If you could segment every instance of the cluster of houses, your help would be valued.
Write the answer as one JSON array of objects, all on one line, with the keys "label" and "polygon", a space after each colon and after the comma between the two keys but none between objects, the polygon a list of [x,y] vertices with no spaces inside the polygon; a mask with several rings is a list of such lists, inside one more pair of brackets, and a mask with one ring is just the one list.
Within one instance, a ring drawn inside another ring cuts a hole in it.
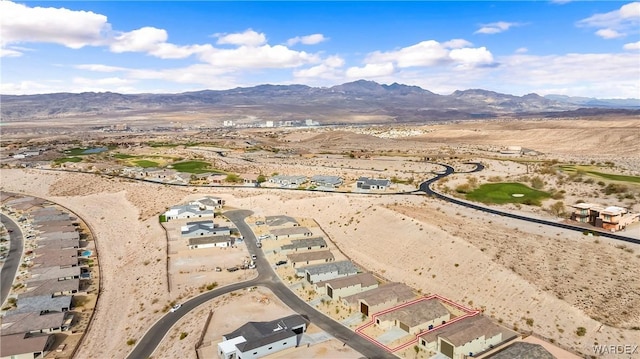
[{"label": "cluster of houses", "polygon": [[572,205],[573,211],[571,214],[571,219],[578,222],[587,224],[613,232],[623,230],[630,224],[640,221],[640,213],[633,213],[622,207],[612,206],[605,207],[597,204],[589,203],[577,203]]},{"label": "cluster of houses", "polygon": [[[315,236],[310,229],[300,225],[299,221],[291,216],[268,216],[257,224],[269,226],[269,235],[260,238],[284,242],[273,250],[275,263],[289,266],[324,299],[328,301],[334,300],[351,309],[370,320],[366,326],[372,325],[383,331],[393,329],[415,337],[416,345],[421,349],[455,359],[462,359],[495,352],[504,348],[518,337],[516,333],[495,323],[477,311],[470,310],[437,295],[426,297],[417,295],[411,287],[399,282],[383,282],[372,273],[361,270],[349,260],[336,261],[336,257],[328,248],[325,238],[321,236]],[[218,345],[219,355],[222,359],[230,358],[231,352],[244,357],[254,358],[264,352],[257,351],[233,349],[233,334]],[[273,346],[266,340],[263,347],[270,348]],[[535,351],[545,350],[535,345]],[[396,348],[386,348],[392,352]],[[384,343],[375,343],[384,347]]]},{"label": "cluster of houses", "polygon": [[50,205],[41,199],[1,192],[3,207],[13,215],[18,215],[26,234],[25,248],[33,248],[26,251],[24,259],[29,275],[25,282],[14,285],[15,308],[8,309],[3,313],[0,342],[2,357],[37,357],[51,351],[55,338],[54,333],[68,331],[73,321],[74,295],[86,288],[91,276],[89,261],[92,252],[83,248],[87,243],[81,240],[78,228],[78,220],[67,212]]},{"label": "cluster of houses", "polygon": [[225,201],[219,198],[207,196],[184,205],[179,205],[171,207],[161,216],[161,220],[168,222],[179,220],[188,220],[184,225],[180,226],[180,236],[189,240],[187,246],[191,249],[198,249],[218,247],[229,247],[234,244],[234,240],[231,236],[231,229],[226,226],[222,226],[214,222],[215,214],[215,210],[223,207]]},{"label": "cluster of houses", "polygon": [[[315,175],[309,178],[301,175],[277,175],[269,178],[268,182],[278,185],[283,188],[297,188],[305,184],[309,183],[309,186],[315,187],[316,189],[327,190],[336,189],[344,184],[344,179],[338,176],[320,175]],[[355,184],[355,189],[360,191],[377,190],[384,191],[390,188],[392,183],[389,179],[374,179],[366,177],[359,177]]]}]

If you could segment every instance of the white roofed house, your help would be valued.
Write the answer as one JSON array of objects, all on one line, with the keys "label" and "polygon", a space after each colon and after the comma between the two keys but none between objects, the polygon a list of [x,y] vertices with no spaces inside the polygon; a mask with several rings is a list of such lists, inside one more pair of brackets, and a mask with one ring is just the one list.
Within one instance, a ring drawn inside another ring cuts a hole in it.
[{"label": "white roofed house", "polygon": [[211,210],[220,209],[224,206],[225,202],[222,198],[208,196],[194,201],[189,204],[192,205],[198,205],[201,210]]},{"label": "white roofed house", "polygon": [[214,214],[213,210],[203,210],[197,205],[193,205],[183,205],[170,207],[170,209],[164,213],[164,215],[167,221],[179,219],[202,218],[214,218]]},{"label": "white roofed house", "polygon": [[217,235],[215,236],[197,237],[189,238],[188,245],[190,249],[198,249],[218,247],[224,248],[225,247],[229,247],[233,244],[231,237],[227,235]]},{"label": "white roofed house", "polygon": [[388,179],[373,179],[366,177],[360,177],[356,182],[356,188],[364,190],[384,190],[388,189],[391,185],[391,181]]},{"label": "white roofed house", "polygon": [[269,181],[271,183],[278,184],[283,187],[297,187],[307,182],[307,176],[300,176],[292,175],[294,176],[281,175],[277,175],[270,178]]},{"label": "white roofed house", "polygon": [[336,188],[342,185],[343,181],[341,177],[337,176],[315,175],[310,180],[311,184],[319,187],[330,188]]},{"label": "white roofed house", "polygon": [[358,274],[358,268],[350,261],[339,261],[337,262],[333,262],[325,263],[302,267],[296,269],[296,276],[305,278],[310,283],[315,283],[320,281],[324,281],[336,278]]},{"label": "white roofed house", "polygon": [[213,221],[209,220],[210,221],[203,221],[189,222],[185,225],[181,227],[181,233],[182,237],[214,236],[225,235],[229,236],[231,231],[229,227],[224,227],[215,225]]},{"label": "white roofed house", "polygon": [[275,216],[266,216],[265,218],[265,222],[268,226],[272,227],[287,226],[299,226],[299,222],[294,218],[289,216],[279,215]]},{"label": "white roofed house", "polygon": [[251,359],[260,358],[290,348],[298,346],[301,334],[306,331],[309,321],[300,315],[296,314],[290,316],[278,319],[268,322],[249,322],[232,332],[223,336],[223,341],[217,344],[217,352],[220,359]]}]

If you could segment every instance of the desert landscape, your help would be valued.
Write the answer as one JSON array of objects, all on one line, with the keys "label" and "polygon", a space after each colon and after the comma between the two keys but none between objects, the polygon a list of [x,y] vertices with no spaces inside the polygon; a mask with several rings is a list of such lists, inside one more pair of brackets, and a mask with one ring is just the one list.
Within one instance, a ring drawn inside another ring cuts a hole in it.
[{"label": "desert landscape", "polygon": [[[211,194],[226,201],[225,209],[250,209],[256,216],[285,215],[314,219],[340,252],[362,267],[390,281],[403,282],[423,294],[439,294],[480,311],[502,325],[523,334],[532,334],[582,356],[592,356],[592,345],[637,343],[640,314],[640,246],[610,239],[496,216],[413,193],[419,182],[433,177],[442,167],[434,163],[446,163],[465,173],[474,167],[465,162],[482,162],[486,168],[481,172],[453,174],[437,185],[438,190],[460,197],[455,188],[466,183],[487,184],[500,177],[502,181],[527,182],[539,175],[546,190],[563,191],[564,214],[579,200],[640,210],[639,186],[627,184],[629,196],[605,195],[585,171],[582,182],[575,182],[568,173],[539,171],[550,161],[575,165],[616,164],[608,170],[626,176],[640,176],[639,121],[635,118],[614,119],[527,121],[493,121],[398,128],[287,130],[273,137],[274,130],[237,131],[236,138],[249,138],[263,149],[256,152],[236,145],[246,140],[218,139],[205,132],[190,138],[210,138],[210,143],[227,151],[223,158],[214,151],[203,151],[201,146],[144,147],[144,139],[92,134],[93,141],[130,144],[111,151],[139,156],[170,156],[207,161],[215,168],[237,173],[305,175],[340,175],[346,179],[344,187],[331,192],[281,190],[277,188],[177,186],[137,181],[129,178],[89,172],[120,165],[110,156],[91,155],[76,163],[63,163],[67,171],[16,167],[7,163],[2,170],[2,190],[37,196],[65,206],[81,216],[94,231],[102,272],[102,286],[95,317],[76,357],[125,357],[144,332],[174,304],[201,293],[205,284],[213,281],[220,286],[252,277],[247,273],[209,272],[202,281],[191,281],[198,269],[183,267],[184,275],[172,274],[171,292],[167,290],[167,239],[157,217],[171,206]],[[195,357],[194,343],[203,331],[205,313],[214,309],[212,327],[222,319],[215,313],[230,305],[245,308],[252,320],[266,319],[264,307],[244,305],[230,295],[204,307],[182,319],[152,357]],[[361,176],[394,177],[406,181],[392,190],[406,194],[371,193],[358,195],[348,183]],[[490,205],[501,210],[557,221],[560,214],[547,209],[557,200],[549,198],[537,206],[514,204]],[[329,341],[313,350],[290,355],[304,357],[358,357]],[[538,154],[529,157],[500,155],[499,150],[512,144],[534,149]],[[240,298],[254,304],[258,297],[268,297],[271,304],[278,301],[260,288],[256,293],[241,293]],[[640,239],[640,223],[631,224],[621,234]],[[243,248],[211,249],[225,257],[237,250],[240,259]],[[206,341],[215,341],[220,329],[206,332]],[[27,142],[30,147],[48,141],[41,139]],[[416,131],[402,138],[386,135]],[[17,147],[14,140],[3,151]],[[196,254],[187,250],[185,260]],[[188,333],[184,340],[176,338],[182,333]]]}]

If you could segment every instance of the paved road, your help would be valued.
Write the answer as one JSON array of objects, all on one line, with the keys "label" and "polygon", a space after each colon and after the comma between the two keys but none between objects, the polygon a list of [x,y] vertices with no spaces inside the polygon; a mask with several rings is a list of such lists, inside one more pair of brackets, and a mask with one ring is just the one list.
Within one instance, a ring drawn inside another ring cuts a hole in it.
[{"label": "paved road", "polygon": [[319,312],[291,292],[287,286],[283,284],[265,258],[261,249],[256,247],[256,239],[253,232],[243,219],[252,214],[249,210],[226,211],[224,215],[231,220],[241,233],[250,253],[258,256],[256,261],[258,276],[245,282],[236,283],[207,292],[182,303],[182,307],[175,312],[169,312],[153,325],[137,343],[135,347],[126,358],[133,359],[145,359],[152,355],[154,351],[164,337],[178,320],[200,305],[210,300],[233,291],[255,286],[264,286],[271,290],[276,296],[297,313],[307,316],[311,322],[348,345],[368,358],[398,358],[393,355],[384,351],[354,332]]},{"label": "paved road", "polygon": [[23,235],[19,226],[7,216],[0,214],[1,218],[1,221],[8,230],[12,231],[10,234],[10,247],[8,255],[0,271],[0,301],[3,305],[8,296],[21,261],[23,249]]},{"label": "paved road", "polygon": [[[429,195],[451,203],[481,211],[501,216],[530,222],[559,228],[576,231],[583,232],[588,229],[581,227],[563,223],[550,221],[516,214],[502,211],[474,204],[441,194],[432,190],[431,185],[438,180],[455,172],[453,167],[445,164],[438,164],[445,167],[445,171],[435,177],[420,184],[419,189]],[[640,240],[603,231],[592,230],[601,236],[636,244],[640,244]],[[478,172],[480,167],[478,163],[473,163],[477,165],[476,169],[470,172]]]}]

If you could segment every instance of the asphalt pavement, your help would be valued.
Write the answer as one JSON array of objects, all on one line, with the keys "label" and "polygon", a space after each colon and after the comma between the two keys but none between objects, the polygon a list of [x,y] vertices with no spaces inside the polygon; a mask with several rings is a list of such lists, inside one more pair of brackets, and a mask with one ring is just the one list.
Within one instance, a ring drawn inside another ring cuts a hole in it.
[{"label": "asphalt pavement", "polygon": [[1,221],[10,233],[10,249],[0,272],[0,299],[3,306],[9,294],[22,258],[23,248],[23,234],[18,224],[14,222],[11,218],[3,214],[0,214]]}]

